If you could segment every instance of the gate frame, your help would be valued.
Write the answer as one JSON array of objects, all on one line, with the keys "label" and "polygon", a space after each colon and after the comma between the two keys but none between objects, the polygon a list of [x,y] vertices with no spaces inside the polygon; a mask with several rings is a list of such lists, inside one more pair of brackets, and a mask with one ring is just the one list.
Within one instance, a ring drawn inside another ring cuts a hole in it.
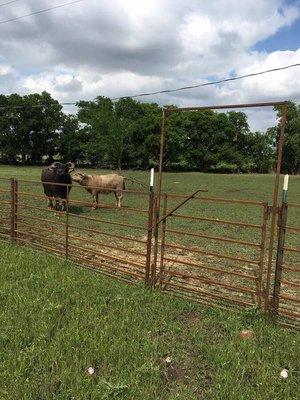
[{"label": "gate frame", "polygon": [[155,225],[158,226],[158,222],[160,218],[160,205],[162,193],[163,163],[164,165],[164,152],[166,132],[166,117],[172,113],[191,111],[195,112],[199,111],[225,109],[257,108],[260,107],[273,107],[277,106],[282,107],[282,115],[280,123],[280,134],[276,149],[277,153],[276,168],[276,172],[274,181],[273,198],[271,209],[272,216],[271,221],[267,269],[264,310],[266,314],[270,311],[272,299],[270,299],[271,281],[273,258],[277,216],[279,209],[279,203],[278,199],[283,149],[285,133],[286,117],[287,115],[288,101],[275,101],[273,102],[251,103],[241,104],[219,105],[175,108],[163,108],[162,111],[161,123],[160,142],[159,164],[157,193],[157,201],[155,213]]}]

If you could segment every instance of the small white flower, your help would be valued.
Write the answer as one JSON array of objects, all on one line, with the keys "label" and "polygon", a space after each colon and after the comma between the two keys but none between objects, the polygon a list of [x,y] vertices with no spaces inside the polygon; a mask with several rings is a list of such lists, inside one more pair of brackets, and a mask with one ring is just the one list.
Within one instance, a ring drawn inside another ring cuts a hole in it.
[{"label": "small white flower", "polygon": [[171,364],[172,360],[171,357],[168,356],[165,360],[166,364]]},{"label": "small white flower", "polygon": [[89,375],[93,375],[94,373],[95,372],[93,367],[89,367],[87,370],[87,371]]},{"label": "small white flower", "polygon": [[286,379],[288,376],[288,370],[284,369],[283,369],[280,374],[280,376],[282,379]]}]

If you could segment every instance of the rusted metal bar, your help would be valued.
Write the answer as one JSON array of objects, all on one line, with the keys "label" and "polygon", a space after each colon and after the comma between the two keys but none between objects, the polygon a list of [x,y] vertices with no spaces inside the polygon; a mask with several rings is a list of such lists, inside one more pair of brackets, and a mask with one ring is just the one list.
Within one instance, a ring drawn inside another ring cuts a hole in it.
[{"label": "rusted metal bar", "polygon": [[[114,272],[119,273],[136,278],[140,279],[139,280],[143,278],[143,277],[142,273],[137,273],[133,271],[120,269],[114,266],[103,264],[103,260],[102,262],[97,262],[90,260],[85,259],[79,256],[73,255],[75,254],[70,255],[70,259],[79,261],[89,265],[92,265],[99,268],[104,268],[110,272],[113,271]],[[111,273],[109,275],[109,276],[113,277],[117,277]]]},{"label": "rusted metal bar", "polygon": [[57,253],[61,255],[63,255],[65,254],[65,250],[63,249],[61,250],[57,248],[53,248],[43,244],[35,242],[33,242],[27,239],[25,239],[18,237],[16,240],[19,242],[25,243],[31,247],[34,247],[41,248],[50,252],[51,253]]},{"label": "rusted metal bar", "polygon": [[296,203],[298,204],[294,203],[289,203],[289,207],[298,208],[300,208],[300,204]]},{"label": "rusted metal bar", "polygon": [[171,229],[167,229],[167,232],[173,233],[181,235],[185,235],[193,237],[197,237],[201,238],[214,240],[219,241],[227,242],[231,243],[240,244],[253,247],[261,247],[261,243],[257,243],[230,238],[215,236],[207,235],[203,234],[195,233],[179,230]]},{"label": "rusted metal bar", "polygon": [[169,262],[181,264],[185,265],[199,269],[203,269],[222,274],[236,276],[241,278],[253,280],[255,281],[257,278],[256,276],[240,273],[242,272],[230,271],[221,269],[214,267],[207,266],[206,264],[201,264],[195,263],[191,261],[187,261],[178,259],[174,259],[169,257],[164,257],[164,260]]},{"label": "rusted metal bar", "polygon": [[29,205],[25,203],[19,203],[19,207],[23,208],[27,209],[26,208],[30,209],[35,210],[46,212],[59,215],[64,215],[65,213],[65,212],[48,208],[41,207]]},{"label": "rusted metal bar", "polygon": [[257,297],[259,307],[261,308],[262,304],[263,299],[264,301],[263,284],[263,273],[264,265],[266,237],[266,231],[267,223],[269,215],[269,210],[268,203],[265,203],[263,207],[263,222],[261,230],[260,252],[259,262],[258,277],[257,283],[258,285],[257,289],[258,295],[258,299]]},{"label": "rusted metal bar", "polygon": [[190,247],[181,246],[179,245],[165,244],[165,248],[166,247],[183,250],[200,254],[211,256],[213,256],[217,258],[226,259],[243,262],[252,265],[258,265],[260,261],[251,260],[239,257],[232,256],[224,254],[212,252],[209,252],[202,250],[197,249]]},{"label": "rusted metal bar", "polygon": [[215,105],[207,106],[191,107],[173,108],[169,108],[165,109],[165,112],[169,114],[174,112],[199,111],[207,110],[222,109],[228,109],[247,108],[266,107],[283,106],[284,106],[288,103],[285,101],[281,101],[279,102],[271,102],[251,103],[239,104]]},{"label": "rusted metal bar", "polygon": [[147,240],[146,258],[145,273],[145,285],[149,286],[151,284],[150,279],[151,259],[152,249],[152,245],[153,229],[148,229],[153,225],[154,211],[154,196],[153,187],[150,186],[149,199],[148,219]]},{"label": "rusted metal bar", "polygon": [[65,223],[60,221],[47,219],[46,218],[38,217],[31,215],[26,215],[22,213],[22,214],[19,213],[18,215],[21,221],[23,222],[22,219],[32,220],[40,222],[44,222],[50,224],[56,225],[65,226]]},{"label": "rusted metal bar", "polygon": [[287,271],[293,272],[300,273],[300,268],[297,268],[293,266],[286,266],[286,264],[283,264],[283,268],[286,272]]},{"label": "rusted metal bar", "polygon": [[159,210],[157,205],[159,200],[157,196],[156,195],[154,202],[154,224],[148,229],[152,230],[154,226],[154,239],[153,258],[153,262],[152,260],[150,275],[151,273],[151,286],[154,287],[156,282],[157,259],[158,255],[158,244],[159,226],[157,222],[159,218]]},{"label": "rusted metal bar", "polygon": [[[162,224],[162,235],[161,242],[160,261],[159,281],[159,287],[162,288],[162,285],[164,273],[164,254],[165,250],[166,234],[167,218],[164,218]],[[166,216],[167,212],[167,206],[168,196],[166,193],[164,196],[163,212],[163,216]]]},{"label": "rusted metal bar", "polygon": [[274,238],[276,231],[276,221],[278,206],[278,202],[279,186],[281,167],[283,148],[285,132],[285,128],[287,112],[288,102],[284,103],[281,121],[281,126],[279,140],[277,147],[277,160],[275,181],[274,188],[273,196],[272,213],[269,244],[268,257],[268,264],[266,280],[266,288],[265,307],[265,312],[270,311],[270,293],[271,279],[273,260],[274,242]]},{"label": "rusted metal bar", "polygon": [[247,293],[256,294],[256,291],[252,289],[240,286],[233,285],[224,283],[219,280],[217,280],[203,276],[199,276],[190,274],[186,274],[174,272],[174,271],[167,270],[166,269],[165,274],[177,277],[184,279],[189,279],[196,280],[205,284],[210,285],[226,288],[227,290],[232,291],[243,293]]},{"label": "rusted metal bar", "polygon": [[11,178],[11,237],[12,241],[16,240],[17,236],[17,221],[18,203],[18,197],[17,193],[18,187],[18,183],[16,179],[15,178]]},{"label": "rusted metal bar", "polygon": [[[199,191],[200,190],[197,190],[191,195],[186,198],[174,208],[161,218],[156,221],[155,224],[158,225],[164,220],[170,216],[181,207],[194,197]],[[150,228],[153,229],[153,226]]]},{"label": "rusted metal bar", "polygon": [[227,301],[231,303],[235,303],[243,305],[250,307],[253,307],[253,304],[236,298],[231,298],[226,296],[222,294],[212,293],[199,288],[195,289],[190,287],[184,287],[174,282],[168,282],[168,286],[177,288],[182,290],[183,289],[189,292],[197,294],[200,296],[203,295],[207,298],[211,298],[216,299],[222,301]]},{"label": "rusted metal bar", "polygon": [[300,253],[300,249],[288,247],[284,246],[283,250],[286,251],[294,252],[299,253]]},{"label": "rusted metal bar", "polygon": [[[45,185],[64,186],[70,186],[70,184],[58,183],[48,182],[44,182],[33,180],[28,180],[20,179],[19,182],[22,183],[34,183],[40,186],[41,184]],[[97,187],[92,186],[84,187],[85,186],[76,185],[72,185],[73,189],[85,190],[86,188],[93,189],[103,189],[108,190],[108,189],[112,192],[116,191],[119,189],[103,187],[95,186]],[[144,195],[148,195],[148,191],[141,191],[135,190],[125,189],[121,191],[124,193],[128,193]]]},{"label": "rusted metal bar", "polygon": [[[45,237],[40,235],[39,232],[31,233],[33,232],[25,231],[17,228],[16,233],[26,236],[32,237],[40,240],[41,241],[46,241],[51,244],[51,243],[64,247],[64,241],[60,241],[52,238],[49,241],[49,237]],[[57,234],[57,235],[62,237],[63,238],[66,236],[63,234]]]},{"label": "rusted metal bar", "polygon": [[280,293],[278,297],[281,299],[289,300],[289,301],[297,303],[300,303],[300,298],[298,297],[299,298],[294,297],[284,294]]},{"label": "rusted metal bar", "polygon": [[90,238],[85,238],[81,236],[77,236],[72,234],[69,234],[69,239],[72,239],[84,242],[84,243],[95,244],[100,246],[103,247],[131,254],[139,256],[144,258],[145,256],[146,258],[146,254],[135,250],[129,249],[128,248],[126,249],[122,247],[118,246],[113,246],[113,245],[97,241]]},{"label": "rusted metal bar", "polygon": [[65,207],[66,207],[65,226],[65,256],[67,260],[69,256],[69,187],[67,187],[67,193]]},{"label": "rusted metal bar", "polygon": [[172,217],[181,218],[183,219],[194,220],[209,222],[212,222],[218,224],[226,225],[230,225],[244,227],[254,228],[261,229],[262,227],[261,225],[255,224],[245,223],[247,222],[234,221],[218,219],[216,219],[204,217],[191,216],[179,214],[173,214]]},{"label": "rusted metal bar", "polygon": [[137,263],[127,259],[123,259],[109,254],[100,252],[90,248],[83,247],[69,243],[69,247],[72,247],[79,250],[83,250],[86,254],[87,253],[95,254],[101,257],[106,258],[122,263],[126,265],[131,265],[139,268],[143,268],[144,270],[144,265],[139,263]]},{"label": "rusted metal bar", "polygon": [[[213,202],[235,204],[241,204],[258,206],[262,206],[264,203],[262,202],[246,200],[232,199],[221,198],[215,197],[193,197],[194,200],[198,200],[202,201]],[[171,198],[175,198],[190,199],[190,196],[184,195],[167,194]],[[203,192],[203,190],[198,190],[198,192]]]},{"label": "rusted metal bar", "polygon": [[116,238],[129,241],[143,244],[147,244],[147,241],[133,238],[126,236],[119,235],[106,232],[97,230],[97,229],[88,228],[83,226],[79,226],[71,224],[69,224],[69,227],[72,228],[85,231],[94,233],[105,236]]},{"label": "rusted metal bar", "polygon": [[297,282],[284,279],[281,279],[281,284],[283,284],[292,286],[299,287],[300,289],[300,282]]},{"label": "rusted metal bar", "polygon": [[157,199],[158,197],[157,204],[157,208],[158,216],[157,220],[159,219],[160,203],[162,188],[162,184],[163,164],[164,148],[165,144],[166,126],[165,127],[166,121],[166,111],[163,107],[162,111],[161,124],[160,143],[159,164],[158,184],[157,189]]},{"label": "rusted metal bar", "polygon": [[69,216],[76,217],[76,218],[91,221],[96,222],[100,222],[106,224],[125,227],[136,229],[144,230],[145,228],[144,226],[140,225],[127,224],[125,223],[117,222],[95,218],[79,215],[69,212]]},{"label": "rusted metal bar", "polygon": [[279,310],[280,314],[283,314],[298,318],[300,318],[300,314],[299,312],[295,312],[290,310],[288,310],[284,308],[280,308]]}]

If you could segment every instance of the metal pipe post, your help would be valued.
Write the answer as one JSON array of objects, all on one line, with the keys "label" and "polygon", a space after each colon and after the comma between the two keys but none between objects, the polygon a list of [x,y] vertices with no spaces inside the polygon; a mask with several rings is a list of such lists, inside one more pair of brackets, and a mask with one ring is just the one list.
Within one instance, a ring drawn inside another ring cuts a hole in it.
[{"label": "metal pipe post", "polygon": [[278,208],[278,201],[279,185],[281,168],[283,148],[284,140],[287,111],[288,103],[284,103],[281,121],[281,126],[279,139],[277,149],[277,158],[276,173],[274,189],[273,195],[272,216],[271,223],[269,244],[268,259],[268,265],[266,283],[265,313],[269,310],[270,302],[270,292],[271,278],[273,259],[273,255],[274,239],[276,228],[276,220]]},{"label": "metal pipe post", "polygon": [[282,202],[280,211],[279,228],[278,240],[277,249],[276,264],[274,282],[274,286],[273,293],[271,314],[276,317],[278,314],[279,302],[280,298],[281,280],[283,267],[284,257],[284,249],[286,229],[287,217],[288,205],[287,201],[288,185],[289,175],[285,175],[282,196]]}]

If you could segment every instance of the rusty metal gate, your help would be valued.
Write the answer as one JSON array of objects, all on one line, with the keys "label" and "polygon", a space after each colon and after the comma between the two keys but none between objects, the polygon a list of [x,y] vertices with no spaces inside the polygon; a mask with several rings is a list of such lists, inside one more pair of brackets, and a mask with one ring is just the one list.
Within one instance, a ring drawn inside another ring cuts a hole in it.
[{"label": "rusty metal gate", "polygon": [[300,322],[299,273],[299,242],[300,226],[294,225],[300,216],[300,204],[283,203],[276,211],[278,230],[274,241],[274,250],[278,247],[276,258],[269,259],[272,208],[268,203],[206,196],[206,191],[199,190],[189,196],[176,194],[163,194],[160,201],[162,208],[158,214],[158,199],[153,191],[127,191],[131,203],[136,202],[134,207],[125,206],[121,211],[104,204],[100,207],[108,210],[109,219],[100,214],[96,217],[84,213],[84,206],[90,209],[91,203],[84,200],[75,191],[82,193],[82,188],[77,186],[68,202],[66,212],[53,211],[40,204],[43,198],[41,182],[0,178],[0,237],[56,254],[114,277],[131,283],[140,282],[210,306],[242,308],[257,307],[266,313],[271,314],[290,323]]}]

